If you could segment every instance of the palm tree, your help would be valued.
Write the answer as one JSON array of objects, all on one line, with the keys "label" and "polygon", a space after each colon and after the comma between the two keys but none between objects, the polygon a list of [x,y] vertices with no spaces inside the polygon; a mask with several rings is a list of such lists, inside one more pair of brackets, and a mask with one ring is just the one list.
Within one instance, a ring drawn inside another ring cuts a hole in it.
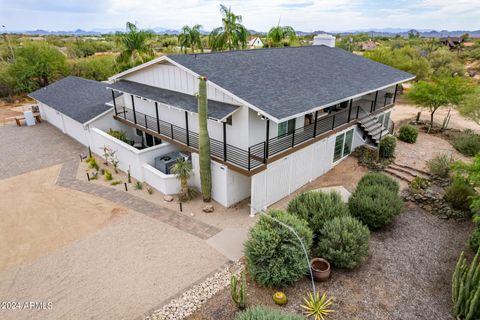
[{"label": "palm tree", "polygon": [[126,26],[127,32],[116,32],[116,39],[117,45],[121,46],[122,50],[120,54],[117,58],[117,61],[123,63],[134,63],[138,62],[142,63],[147,61],[151,59],[154,55],[154,51],[150,45],[150,40],[155,36],[153,32],[146,30],[139,30],[137,25],[127,21]]},{"label": "palm tree", "polygon": [[220,5],[220,11],[222,15],[222,27],[215,28],[209,35],[209,46],[214,51],[227,49],[230,50],[244,48],[246,47],[249,33],[245,27],[241,24],[242,20],[242,16],[236,15],[228,8],[224,5]]},{"label": "palm tree", "polygon": [[192,171],[192,166],[191,162],[187,161],[184,159],[179,159],[173,166],[171,169],[172,173],[175,174],[176,178],[180,180],[181,188],[181,193],[185,196],[188,192],[188,179],[190,178]]},{"label": "palm tree", "polygon": [[193,54],[195,51],[195,47],[200,48],[203,53],[203,45],[201,40],[201,36],[200,29],[203,27],[199,24],[197,24],[192,27],[186,25],[182,28],[182,32],[178,37],[181,48],[185,50],[185,54],[187,49],[189,46]]},{"label": "palm tree", "polygon": [[276,26],[271,28],[268,33],[267,36],[268,41],[270,46],[275,47],[279,46],[284,39],[289,38],[290,43],[296,39],[296,33],[294,29],[290,26],[280,26],[279,24]]}]

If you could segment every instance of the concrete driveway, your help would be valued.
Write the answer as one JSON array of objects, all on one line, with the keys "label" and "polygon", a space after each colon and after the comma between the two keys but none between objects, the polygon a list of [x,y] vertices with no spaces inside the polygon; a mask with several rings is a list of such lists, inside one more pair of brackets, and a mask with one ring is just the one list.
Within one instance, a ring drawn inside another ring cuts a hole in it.
[{"label": "concrete driveway", "polygon": [[[0,309],[0,319],[135,319],[159,307],[187,288],[211,274],[228,262],[227,258],[209,245],[200,230],[216,230],[198,222],[185,220],[185,216],[177,217],[170,211],[159,208],[139,198],[121,202],[113,191],[106,191],[104,196],[99,193],[82,191],[83,184],[74,182],[76,188],[58,184],[61,168],[87,149],[46,123],[33,127],[0,126],[0,187],[4,197],[0,199],[0,240],[8,255],[1,257],[7,259],[0,271],[0,301],[10,302],[10,306],[23,306],[12,310]],[[25,309],[25,302],[34,304],[27,304],[31,308]]]}]

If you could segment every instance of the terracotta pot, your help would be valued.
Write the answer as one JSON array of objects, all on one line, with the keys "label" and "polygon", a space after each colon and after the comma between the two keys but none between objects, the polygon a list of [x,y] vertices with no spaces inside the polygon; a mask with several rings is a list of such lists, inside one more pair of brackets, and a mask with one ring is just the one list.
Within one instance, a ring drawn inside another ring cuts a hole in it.
[{"label": "terracotta pot", "polygon": [[322,282],[328,280],[331,271],[329,262],[327,260],[320,258],[313,258],[310,263],[310,267],[312,271],[315,282],[316,281]]}]

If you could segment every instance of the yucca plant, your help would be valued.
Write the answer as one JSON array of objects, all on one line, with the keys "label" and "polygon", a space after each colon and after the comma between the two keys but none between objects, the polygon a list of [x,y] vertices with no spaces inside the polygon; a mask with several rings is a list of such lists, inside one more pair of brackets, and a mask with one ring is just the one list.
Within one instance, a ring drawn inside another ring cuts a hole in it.
[{"label": "yucca plant", "polygon": [[477,253],[469,266],[463,252],[461,254],[452,277],[452,288],[453,314],[459,319],[469,320],[480,319],[480,264],[478,258],[479,258],[480,250],[478,250]]},{"label": "yucca plant", "polygon": [[304,299],[305,304],[301,306],[304,310],[303,312],[306,317],[311,318],[315,320],[325,320],[329,314],[335,311],[329,308],[334,302],[333,298],[327,298],[327,294],[326,292],[320,297],[319,291],[315,294],[309,293],[308,297]]},{"label": "yucca plant", "polygon": [[191,162],[187,161],[184,159],[179,159],[173,166],[170,171],[175,175],[178,180],[180,180],[181,190],[182,195],[186,195],[188,191],[188,180],[190,177],[193,169],[192,166]]},{"label": "yucca plant", "polygon": [[242,310],[246,308],[247,301],[246,286],[246,280],[245,275],[243,272],[241,276],[240,286],[238,286],[240,278],[235,275],[232,275],[231,279],[230,288],[231,297],[238,309]]}]

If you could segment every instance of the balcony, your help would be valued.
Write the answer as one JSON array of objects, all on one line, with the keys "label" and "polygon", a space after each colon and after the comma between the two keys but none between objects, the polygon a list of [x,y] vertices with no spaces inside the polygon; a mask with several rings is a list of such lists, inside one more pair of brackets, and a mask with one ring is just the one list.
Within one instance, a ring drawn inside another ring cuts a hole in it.
[{"label": "balcony", "polygon": [[[269,160],[273,161],[287,151],[296,148],[300,148],[308,142],[322,139],[333,133],[357,122],[373,113],[379,113],[393,106],[395,97],[385,97],[385,99],[350,101],[342,108],[332,108],[329,113],[322,116],[315,114],[316,121],[286,134],[268,139],[252,146],[245,150],[210,137],[211,157],[228,165],[233,165],[232,169],[248,174],[253,174],[262,168]],[[128,108],[116,106],[116,114],[114,118],[145,131],[152,135],[198,152],[199,138],[198,133],[188,130],[188,124],[183,128]],[[269,127],[269,119],[265,125]]]}]

